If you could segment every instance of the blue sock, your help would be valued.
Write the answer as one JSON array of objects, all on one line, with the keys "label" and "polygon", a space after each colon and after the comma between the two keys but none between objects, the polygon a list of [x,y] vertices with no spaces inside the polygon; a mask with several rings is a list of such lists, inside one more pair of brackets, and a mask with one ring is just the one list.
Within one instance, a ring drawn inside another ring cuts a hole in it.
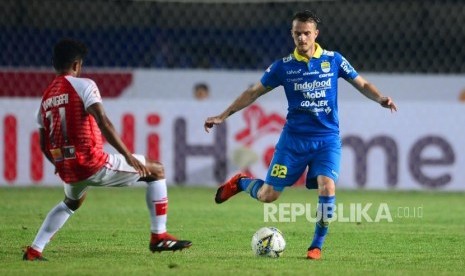
[{"label": "blue sock", "polygon": [[322,248],[324,241],[328,231],[329,223],[325,220],[333,218],[335,200],[335,196],[319,196],[319,201],[317,213],[321,218],[316,224],[315,228],[315,232],[312,243],[311,242],[310,248]]},{"label": "blue sock", "polygon": [[239,182],[239,185],[243,191],[249,194],[250,194],[250,196],[256,199],[257,199],[258,190],[261,188],[264,183],[264,181],[260,179],[246,178],[241,178]]}]

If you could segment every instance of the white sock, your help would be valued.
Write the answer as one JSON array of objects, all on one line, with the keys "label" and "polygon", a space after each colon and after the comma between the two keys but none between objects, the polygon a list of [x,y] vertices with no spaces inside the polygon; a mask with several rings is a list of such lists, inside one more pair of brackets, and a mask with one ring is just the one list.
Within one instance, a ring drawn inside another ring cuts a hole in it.
[{"label": "white sock", "polygon": [[156,181],[148,182],[146,197],[147,206],[149,210],[151,223],[151,232],[157,234],[161,234],[166,232],[167,213],[168,201],[167,192],[166,179],[162,179]]},{"label": "white sock", "polygon": [[64,225],[67,220],[74,212],[70,209],[67,206],[64,202],[60,202],[49,212],[37,234],[32,244],[32,248],[40,252],[42,252],[45,247],[50,240],[57,231]]}]

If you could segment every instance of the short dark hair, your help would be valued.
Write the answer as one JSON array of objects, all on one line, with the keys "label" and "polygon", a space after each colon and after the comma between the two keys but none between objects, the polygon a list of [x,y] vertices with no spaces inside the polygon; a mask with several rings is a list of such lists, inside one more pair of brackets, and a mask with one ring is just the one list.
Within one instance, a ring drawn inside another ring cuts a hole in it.
[{"label": "short dark hair", "polygon": [[299,11],[294,14],[292,18],[292,21],[297,20],[302,22],[306,22],[310,21],[315,23],[317,26],[321,23],[321,19],[316,15],[316,13],[310,10],[306,10],[302,11]]},{"label": "short dark hair", "polygon": [[194,90],[200,89],[209,90],[209,88],[207,84],[202,82],[200,83],[196,83],[194,86]]},{"label": "short dark hair", "polygon": [[84,59],[87,53],[87,48],[84,43],[73,39],[65,38],[56,43],[53,50],[53,54],[52,61],[54,69],[59,72],[66,71],[70,69],[74,61],[81,59]]}]

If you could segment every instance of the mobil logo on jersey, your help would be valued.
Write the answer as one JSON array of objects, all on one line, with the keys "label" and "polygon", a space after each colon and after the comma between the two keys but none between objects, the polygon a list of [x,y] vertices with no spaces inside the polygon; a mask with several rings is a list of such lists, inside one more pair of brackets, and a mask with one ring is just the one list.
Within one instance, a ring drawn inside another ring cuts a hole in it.
[{"label": "mobil logo on jersey", "polygon": [[323,91],[309,92],[303,93],[304,98],[310,100],[318,99],[321,98],[325,98],[326,96],[326,90],[321,90]]},{"label": "mobil logo on jersey", "polygon": [[246,126],[235,133],[234,138],[239,145],[239,146],[232,151],[232,162],[239,170],[252,176],[258,174],[258,175],[269,166],[274,152],[274,147],[278,137],[281,132],[286,120],[284,117],[277,113],[272,113],[266,114],[262,107],[258,105],[252,105],[244,111],[242,117]]},{"label": "mobil logo on jersey", "polygon": [[305,91],[303,92],[310,91],[319,90],[330,89],[331,87],[331,79],[329,78],[325,80],[314,80],[311,82],[298,83],[294,83],[294,90],[297,91]]}]

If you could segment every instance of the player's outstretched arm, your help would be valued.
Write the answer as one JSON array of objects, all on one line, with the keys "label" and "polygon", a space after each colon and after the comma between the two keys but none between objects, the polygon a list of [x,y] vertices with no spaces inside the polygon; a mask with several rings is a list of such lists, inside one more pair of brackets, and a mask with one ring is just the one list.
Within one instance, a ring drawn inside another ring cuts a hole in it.
[{"label": "player's outstretched arm", "polygon": [[106,115],[105,111],[101,103],[95,103],[87,108],[87,112],[89,112],[95,119],[103,135],[106,139],[117,151],[123,155],[129,164],[137,170],[141,177],[144,177],[150,175],[150,171],[139,161],[132,155],[126,146],[117,134],[112,123]]},{"label": "player's outstretched arm", "polygon": [[228,108],[219,115],[211,117],[209,117],[205,120],[204,127],[207,133],[214,125],[218,125],[224,122],[228,117],[253,103],[256,99],[270,90],[264,87],[260,81],[244,91]]},{"label": "player's outstretched arm", "polygon": [[387,108],[391,110],[391,112],[397,111],[397,107],[393,100],[389,97],[387,97],[383,96],[376,86],[372,84],[365,79],[359,75],[354,79],[349,81],[358,91],[368,98],[380,104],[382,107]]}]

